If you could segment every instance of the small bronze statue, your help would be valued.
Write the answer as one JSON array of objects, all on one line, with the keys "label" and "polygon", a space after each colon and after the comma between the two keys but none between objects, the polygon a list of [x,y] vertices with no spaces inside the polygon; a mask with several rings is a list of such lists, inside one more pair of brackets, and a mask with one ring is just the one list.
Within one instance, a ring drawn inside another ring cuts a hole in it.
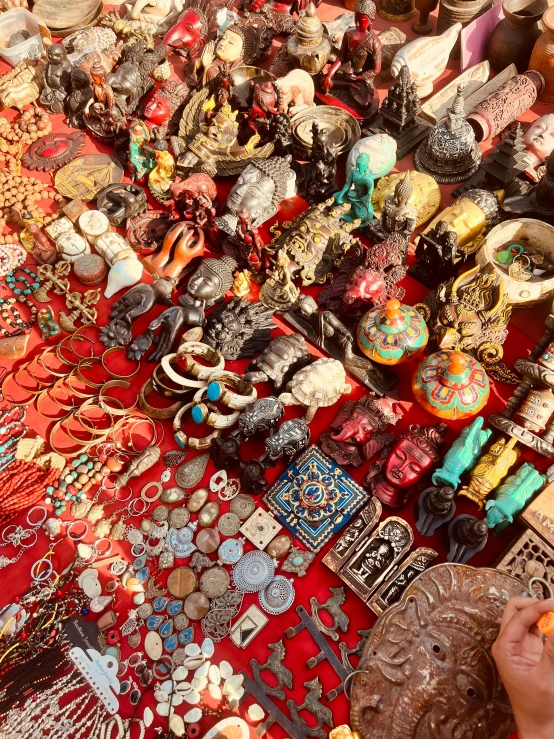
[{"label": "small bronze statue", "polygon": [[504,201],[503,206],[505,213],[512,217],[536,218],[554,225],[554,149],[547,158],[544,171],[537,185],[534,186],[525,193],[508,198]]},{"label": "small bronze statue", "polygon": [[310,154],[310,160],[308,164],[296,164],[295,169],[297,173],[297,184],[300,194],[312,205],[323,202],[330,198],[336,190],[335,180],[337,164],[338,150],[335,145],[327,142],[323,126],[315,119],[312,124],[312,146]]},{"label": "small bronze statue", "polygon": [[331,311],[319,311],[317,304],[311,296],[300,294],[295,310],[288,311],[285,315],[287,322],[317,344],[332,357],[342,362],[347,372],[371,390],[382,396],[396,383],[396,376],[386,367],[372,363],[368,358],[361,356],[355,352],[356,343],[353,334]]},{"label": "small bronze statue", "polygon": [[164,204],[171,206],[173,211],[172,216],[178,220],[184,220],[205,230],[208,235],[212,235],[216,228],[215,219],[217,212],[217,190],[214,180],[206,174],[200,172],[183,179],[178,177],[170,184],[169,188],[171,199]]},{"label": "small bronze statue", "polygon": [[113,304],[110,314],[110,322],[104,327],[100,327],[100,341],[108,348],[127,345],[132,339],[131,331],[133,322],[150,311],[157,304],[172,306],[171,297],[176,284],[176,280],[164,279],[155,279],[152,284],[142,283],[134,286]]},{"label": "small bronze statue", "polygon": [[97,199],[97,207],[99,211],[106,215],[111,225],[118,227],[124,226],[128,218],[132,218],[147,209],[147,201],[146,194],[143,188],[135,184],[130,184],[122,183],[120,184],[111,184],[99,192]]},{"label": "small bronze statue", "polygon": [[47,54],[47,62],[44,77],[44,86],[40,96],[40,103],[48,112],[58,114],[64,112],[67,98],[71,88],[71,80],[72,64],[68,59],[65,47],[61,44],[52,44],[48,47]]},{"label": "small bronze statue", "polygon": [[71,91],[67,100],[67,109],[68,113],[67,120],[68,125],[73,128],[85,128],[84,111],[86,106],[91,99],[93,94],[89,73],[77,67],[72,69],[71,74]]},{"label": "small bronze statue", "polygon": [[468,258],[464,250],[458,249],[456,232],[449,230],[446,223],[441,220],[430,230],[419,235],[415,253],[416,263],[409,268],[408,272],[412,277],[431,289],[435,289],[440,283],[445,282],[456,276],[460,268]]},{"label": "small bronze statue", "polygon": [[430,487],[425,489],[421,494],[416,505],[416,527],[418,532],[423,536],[430,536],[442,525],[450,521],[453,517],[456,510],[455,495],[454,488],[447,486],[441,487]]},{"label": "small bronze statue", "polygon": [[92,96],[84,107],[83,118],[86,128],[103,143],[112,144],[120,130],[125,127],[125,117],[115,103],[115,95],[113,89],[108,83],[105,68],[98,62],[91,67],[90,74],[92,81]]},{"label": "small bronze statue", "polygon": [[355,27],[349,28],[344,34],[339,57],[331,66],[323,81],[324,93],[337,98],[366,120],[373,118],[378,110],[378,99],[374,97],[374,78],[380,73],[382,64],[382,50],[381,43],[377,35],[372,29],[372,24],[375,19],[376,7],[372,0],[358,0],[355,9]]},{"label": "small bronze statue", "polygon": [[[250,302],[244,299],[234,298],[230,302],[221,306],[210,314],[207,320],[203,340],[207,344],[222,352],[226,360],[233,360],[251,356],[262,351],[270,339],[271,332],[274,327],[272,310],[267,308],[259,302]],[[222,259],[231,259],[229,256]]]},{"label": "small bronze statue", "polygon": [[[180,306],[171,306],[150,323],[145,333],[137,336],[129,347],[127,354],[128,358],[139,359],[156,343],[156,350],[149,356],[148,361],[160,361],[166,354],[170,353],[177,337],[183,326],[203,326],[205,322],[205,309],[220,300],[232,285],[236,262],[232,258],[224,256],[220,259],[207,258],[202,260],[197,269],[190,278],[184,294],[179,297]],[[154,333],[160,328],[159,335]]]},{"label": "small bronze statue", "polygon": [[295,304],[300,294],[300,290],[294,284],[288,268],[290,260],[285,251],[280,250],[272,262],[272,267],[270,275],[263,285],[260,291],[259,298],[263,304],[277,312],[283,312],[292,308]]},{"label": "small bronze statue", "polygon": [[383,241],[394,233],[403,237],[407,245],[416,226],[417,216],[417,210],[409,201],[413,191],[413,187],[410,181],[410,175],[409,170],[401,181],[397,183],[393,195],[386,196],[379,221],[375,220],[370,222],[367,229],[369,237],[376,243]]},{"label": "small bronze statue", "polygon": [[451,522],[448,529],[448,535],[450,539],[450,547],[448,557],[448,561],[464,564],[473,556],[482,550],[486,545],[488,538],[488,528],[485,522],[473,516],[464,514],[456,517]]},{"label": "small bronze statue", "polygon": [[249,271],[251,279],[259,285],[265,281],[270,264],[269,254],[264,244],[258,228],[253,225],[252,215],[248,209],[244,207],[238,213],[238,218],[235,237],[228,238],[224,245],[224,251],[229,252],[236,258],[239,266]]},{"label": "small bronze statue", "polygon": [[424,317],[432,336],[440,349],[468,352],[483,364],[488,374],[495,379],[514,384],[519,383],[519,378],[502,363],[503,351],[502,345],[508,334],[507,328],[511,313],[511,308],[499,277],[492,265],[488,265],[482,269],[478,267],[465,271],[461,275],[440,284],[438,288],[427,296],[424,303],[415,305],[416,310]]}]

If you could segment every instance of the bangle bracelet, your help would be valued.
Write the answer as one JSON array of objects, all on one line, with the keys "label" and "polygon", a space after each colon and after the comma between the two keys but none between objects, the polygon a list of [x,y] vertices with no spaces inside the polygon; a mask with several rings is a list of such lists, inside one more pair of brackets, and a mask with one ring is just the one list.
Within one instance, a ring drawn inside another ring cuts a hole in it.
[{"label": "bangle bracelet", "polygon": [[176,355],[175,353],[164,356],[161,362],[161,365],[166,375],[170,380],[179,385],[191,388],[200,388],[205,386],[206,382],[205,380],[195,380],[187,378],[176,372],[170,364],[175,363]]},{"label": "bangle bracelet", "polygon": [[50,398],[49,393],[52,388],[47,388],[36,398],[35,405],[36,410],[39,415],[47,420],[51,421],[55,421],[62,420],[70,414],[72,409],[68,411],[63,417],[58,416],[52,417],[48,415],[41,411],[40,406],[40,402],[42,398],[46,395]]},{"label": "bangle bracelet", "polygon": [[[62,355],[62,351],[64,347],[66,341],[77,338],[74,333],[62,339],[58,344],[56,348],[56,354],[61,361],[71,367],[77,366],[79,360],[83,358],[82,356],[77,354],[74,350],[72,344],[70,344],[70,351],[77,357],[77,361],[72,361],[68,360]],[[80,341],[87,341],[90,343],[94,343],[89,337],[83,336],[78,336]]]},{"label": "bangle bracelet", "polygon": [[[84,411],[91,408],[97,408],[102,411],[103,414],[107,414],[111,421],[111,414],[110,409],[103,408],[100,404],[94,402],[95,398],[91,398],[84,403],[76,410],[75,417],[81,426],[84,429],[94,435],[103,435],[112,431],[112,426],[107,429],[97,429],[96,426],[90,426],[83,422],[82,413]],[[121,407],[123,407],[121,403],[118,399],[112,398],[114,403],[120,403]]]},{"label": "bangle bracelet", "polygon": [[[215,372],[210,378],[208,385],[197,392],[194,397],[194,402],[200,402],[206,393],[207,399],[212,402],[218,401],[229,408],[243,410],[249,404],[255,401],[257,397],[257,390],[251,383],[245,380],[235,373],[227,371]],[[230,386],[235,392],[226,388],[226,385]]]},{"label": "bangle bracelet", "polygon": [[220,433],[219,429],[215,429],[212,433],[207,436],[202,438],[190,437],[181,430],[181,420],[186,412],[194,406],[192,402],[185,405],[177,414],[173,422],[174,439],[180,447],[202,450],[211,448],[212,440],[219,437]]},{"label": "bangle bracelet", "polygon": [[[59,389],[60,383],[64,383],[68,378],[60,378],[51,388],[46,390],[50,398],[61,408],[70,412],[74,411],[78,407],[73,402],[71,406],[67,406],[59,402],[59,401],[56,397],[51,394],[58,389]],[[64,387],[64,389],[67,394],[67,391]]]},{"label": "bangle bracelet", "polygon": [[[55,377],[62,378],[67,376],[68,372],[59,373],[59,369],[56,371],[44,364],[44,358],[50,353],[55,351],[57,349],[54,347],[47,347],[41,354],[36,357],[36,360],[40,366],[41,366]],[[64,364],[67,364],[63,360],[59,360]]]},{"label": "bangle bracelet", "polygon": [[73,371],[76,372],[77,376],[82,383],[90,387],[98,389],[103,387],[106,380],[99,382],[95,382],[83,376],[81,371],[83,366],[87,369],[92,367],[94,363],[102,364],[101,358],[97,357],[92,357],[86,358],[80,360],[77,366]]},{"label": "bangle bracelet", "polygon": [[[51,387],[55,379],[46,380],[38,377],[31,371],[31,367],[34,365],[38,358],[38,356],[32,359],[20,368],[21,369],[25,368],[27,372],[35,381],[39,385],[44,388]],[[52,375],[46,368],[42,367],[45,371]]]},{"label": "bangle bracelet", "polygon": [[[137,450],[134,445],[132,439],[132,435],[134,428],[142,423],[146,422],[152,427],[154,434],[153,439],[148,442],[145,448],[157,445],[158,437],[158,433],[154,421],[146,415],[141,415],[137,414],[136,417],[130,416],[122,417],[116,424],[113,429],[113,435],[114,445],[119,444],[120,451],[130,455],[137,455],[142,453],[143,449]],[[130,435],[130,449],[124,449],[122,443],[117,441],[117,434],[130,423],[133,423]]]},{"label": "bangle bracelet", "polygon": [[25,365],[17,370],[13,376],[13,380],[18,387],[25,392],[29,393],[34,397],[40,394],[43,390],[43,388],[38,389],[40,390],[26,388],[25,386],[21,385],[17,378],[21,371],[28,371]]},{"label": "bangle bracelet", "polygon": [[[84,393],[80,391],[75,390],[71,382],[74,378],[81,382],[80,378],[75,378],[74,373],[77,369],[75,367],[69,374],[65,381],[67,385],[71,391],[76,397],[87,400],[95,398],[99,395],[95,392],[91,393]],[[86,385],[86,382],[82,383]]]},{"label": "bangle bracelet", "polygon": [[[177,362],[181,370],[200,380],[206,380],[216,371],[222,371],[225,364],[225,360],[222,353],[206,344],[199,342],[189,341],[191,342],[185,342],[180,345],[176,354]],[[210,363],[211,367],[202,365],[194,360],[193,356],[199,356],[204,358]]]},{"label": "bangle bracelet", "polygon": [[159,408],[151,406],[147,403],[147,398],[154,390],[152,379],[149,379],[141,388],[139,393],[138,400],[139,406],[144,413],[151,418],[159,420],[165,420],[174,418],[177,413],[183,405],[183,402],[179,401],[165,408]]},{"label": "bangle bracelet", "polygon": [[153,386],[157,393],[163,397],[173,399],[184,399],[190,396],[193,389],[188,387],[173,388],[163,383],[163,380],[170,380],[160,364],[154,368],[152,375],[152,380]]},{"label": "bangle bracelet", "polygon": [[199,424],[204,422],[211,427],[220,429],[229,428],[237,422],[241,412],[237,410],[229,414],[222,414],[215,406],[209,403],[204,403],[194,404],[191,412],[191,416],[194,421]]},{"label": "bangle bracelet", "polygon": [[[114,409],[109,406],[104,398],[105,391],[114,387],[118,387],[128,389],[131,387],[130,383],[124,380],[115,380],[110,380],[104,384],[99,394],[99,404],[105,411],[111,415],[120,416],[126,415],[134,411],[137,405],[137,398],[131,406],[126,408],[122,404],[120,409]],[[118,399],[108,395],[110,401],[121,403]]]},{"label": "bangle bracelet", "polygon": [[[99,359],[102,355],[98,357],[91,353],[88,357],[84,357],[76,352],[73,346],[73,341],[76,339],[89,341],[93,345],[97,342],[86,336],[82,336],[81,334],[88,329],[91,328],[96,329],[99,333],[99,328],[96,324],[88,323],[89,324],[84,324],[75,330],[69,338],[70,342],[70,347],[74,354],[81,359],[89,359],[94,358]],[[104,348],[101,353],[104,354]]]},{"label": "bangle bracelet", "polygon": [[115,373],[108,369],[105,362],[106,358],[111,354],[115,352],[125,352],[127,348],[117,346],[106,350],[103,354],[101,358],[101,362],[104,369],[111,378],[127,380],[132,378],[139,372],[140,368],[140,361],[137,360],[137,365],[135,370],[129,375],[123,375],[119,370]]}]

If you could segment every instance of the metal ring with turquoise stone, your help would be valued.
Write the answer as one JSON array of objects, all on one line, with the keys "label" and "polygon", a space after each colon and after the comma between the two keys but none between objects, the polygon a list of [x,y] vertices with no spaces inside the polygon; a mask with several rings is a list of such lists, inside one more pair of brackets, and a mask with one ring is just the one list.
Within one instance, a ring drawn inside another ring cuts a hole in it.
[{"label": "metal ring with turquoise stone", "polygon": [[[187,411],[193,408],[193,403],[188,403],[182,407],[173,420],[173,427],[174,439],[179,446],[184,449],[188,448],[202,450],[211,448],[213,439],[220,435],[220,431],[217,429],[207,436],[202,438],[191,437],[183,432],[182,427],[183,419]],[[218,412],[214,405],[213,409]]]},{"label": "metal ring with turquoise stone", "polygon": [[222,429],[231,427],[238,421],[241,411],[237,410],[229,414],[223,414],[211,402],[201,403],[193,405],[191,413],[192,418],[197,424],[205,423],[210,426],[217,429]]},{"label": "metal ring with turquoise stone", "polygon": [[219,402],[232,409],[243,410],[251,403],[257,399],[257,391],[253,384],[245,380],[237,374],[229,371],[220,371],[212,374],[207,385],[197,391],[194,397],[194,403],[201,402],[205,394],[209,402]]}]

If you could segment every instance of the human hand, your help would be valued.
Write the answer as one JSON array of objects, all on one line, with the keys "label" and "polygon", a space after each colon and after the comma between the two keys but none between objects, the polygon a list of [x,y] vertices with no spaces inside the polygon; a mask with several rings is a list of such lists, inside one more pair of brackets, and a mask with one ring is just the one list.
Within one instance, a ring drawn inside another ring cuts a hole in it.
[{"label": "human hand", "polygon": [[544,600],[536,600],[532,598],[514,597],[507,605],[503,616],[499,635],[492,648],[492,654],[512,705],[520,739],[552,739],[554,735],[554,634],[543,643],[543,637],[536,624],[541,615],[549,611],[554,611],[554,599]]}]

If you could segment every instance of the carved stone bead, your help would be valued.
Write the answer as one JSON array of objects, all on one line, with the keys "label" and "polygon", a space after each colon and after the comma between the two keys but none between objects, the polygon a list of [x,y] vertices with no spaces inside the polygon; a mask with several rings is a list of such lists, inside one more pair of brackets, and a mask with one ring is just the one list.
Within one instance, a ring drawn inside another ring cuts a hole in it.
[{"label": "carved stone bead", "polygon": [[208,497],[208,490],[205,488],[199,488],[191,495],[187,503],[187,507],[190,512],[198,512],[204,505]]},{"label": "carved stone bead", "polygon": [[198,522],[201,527],[208,527],[212,525],[218,517],[219,513],[219,504],[214,501],[204,504],[199,514]]},{"label": "carved stone bead", "polygon": [[272,557],[276,559],[280,559],[287,555],[292,545],[292,540],[290,536],[286,535],[280,535],[273,539],[266,548],[267,553]]}]

